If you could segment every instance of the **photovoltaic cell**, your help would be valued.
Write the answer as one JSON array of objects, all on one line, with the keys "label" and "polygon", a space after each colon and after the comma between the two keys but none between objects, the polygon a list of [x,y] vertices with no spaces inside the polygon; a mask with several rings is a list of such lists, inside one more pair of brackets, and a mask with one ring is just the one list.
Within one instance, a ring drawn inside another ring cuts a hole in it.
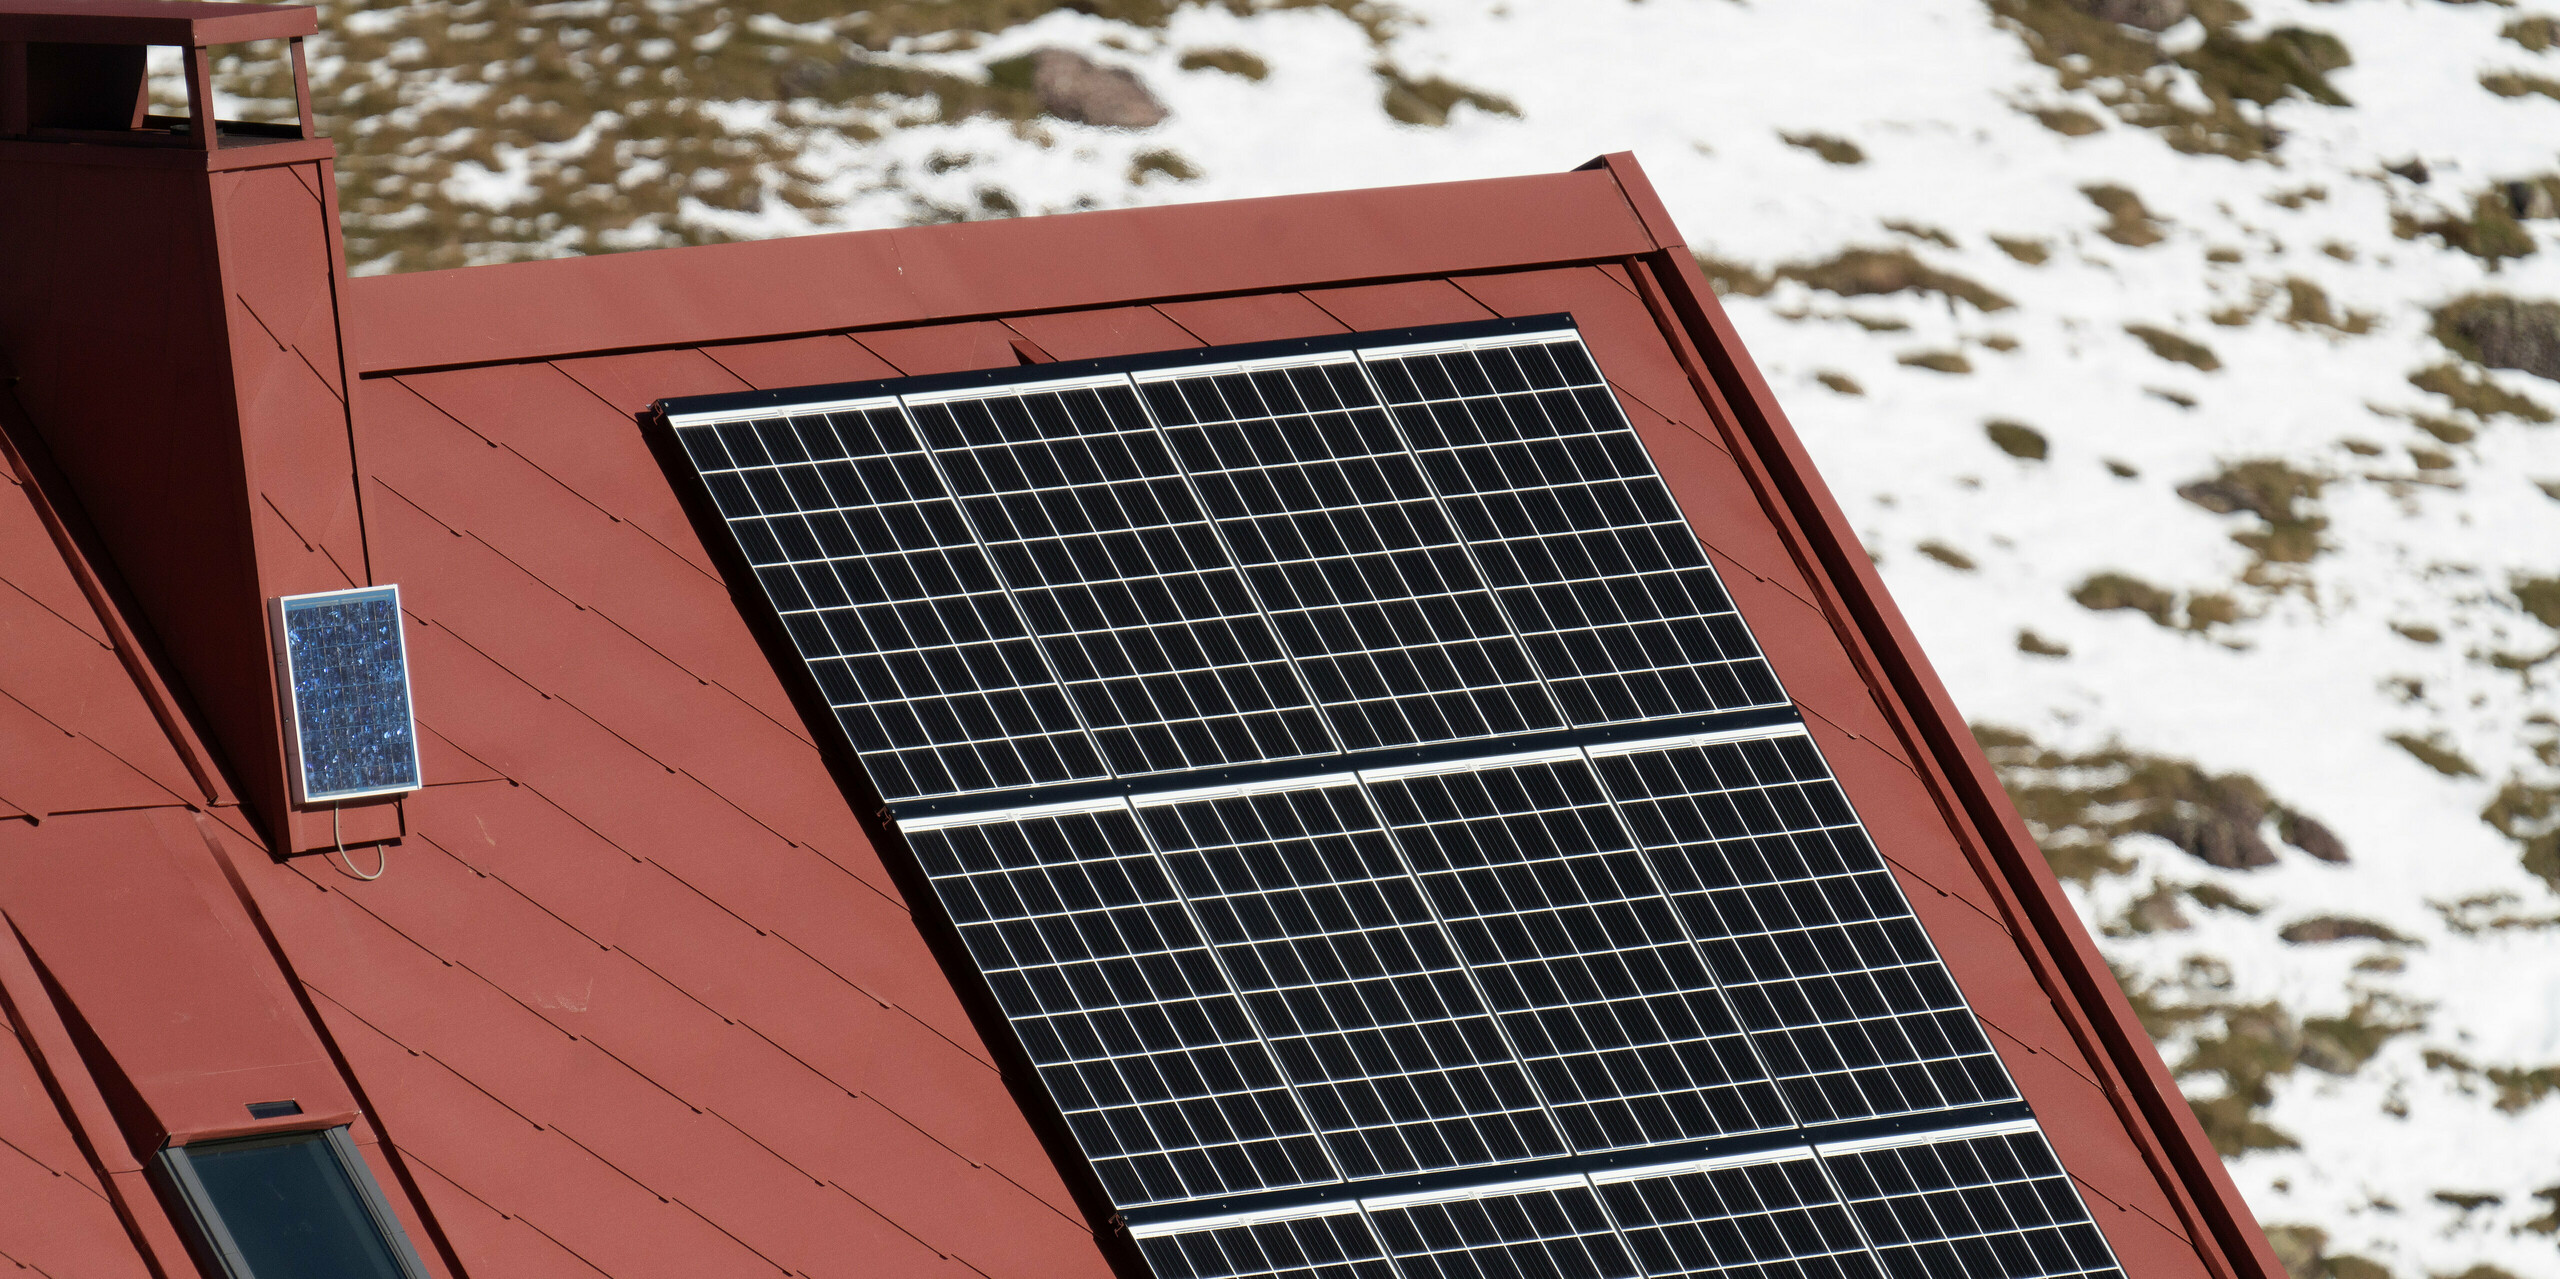
[{"label": "photovoltaic cell", "polygon": [[2010,1100],[2017,1095],[1985,1037],[1808,736],[1792,735],[1604,754],[1593,761],[1608,792],[1708,958],[1714,975],[1802,1123],[1824,1122]]},{"label": "photovoltaic cell", "polygon": [[1406,1279],[1624,1279],[1639,1273],[1593,1190],[1577,1179],[1573,1184],[1377,1208],[1368,1212],[1375,1229]]},{"label": "photovoltaic cell", "polygon": [[1657,473],[1577,339],[1562,331],[1519,341],[1170,368],[682,417],[675,433],[885,798],[892,801],[1131,776],[1783,704],[1783,697]]},{"label": "photovoltaic cell", "polygon": [[397,587],[379,587],[276,600],[275,611],[293,741],[299,757],[301,799],[314,802],[415,789],[421,784]]},{"label": "photovoltaic cell", "polygon": [[1845,1148],[1786,1148],[1753,1157],[1483,1188],[1470,1194],[1370,1200],[1316,1217],[1177,1223],[1141,1238],[1141,1249],[1165,1279],[1240,1279],[1272,1275],[1413,1279],[1593,1279],[1638,1275],[1651,1279],[2122,1279],[2122,1273],[2075,1189],[2031,1124],[1913,1136]]},{"label": "photovoltaic cell", "polygon": [[1881,1279],[1880,1265],[1810,1151],[1792,1157],[1728,1166],[1714,1166],[1600,1183],[1597,1189],[1646,1275],[1694,1276],[1698,1279]]},{"label": "photovoltaic cell", "polygon": [[1140,1249],[1159,1279],[1401,1279],[1395,1266],[1386,1257],[1365,1217],[1356,1211],[1264,1221],[1140,1239]]}]

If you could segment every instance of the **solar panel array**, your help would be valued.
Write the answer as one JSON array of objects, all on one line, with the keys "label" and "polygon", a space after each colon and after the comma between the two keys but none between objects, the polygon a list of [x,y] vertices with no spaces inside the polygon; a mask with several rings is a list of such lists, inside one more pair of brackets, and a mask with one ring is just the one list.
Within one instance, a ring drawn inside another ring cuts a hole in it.
[{"label": "solar panel array", "polygon": [[397,586],[387,586],[281,598],[273,606],[278,661],[302,802],[327,802],[415,789],[421,784]]},{"label": "solar panel array", "polygon": [[673,434],[866,767],[1102,1188],[1163,1278],[1490,1276],[2096,1276],[2116,1273],[2105,1245],[1568,319],[1544,320],[665,404]]}]

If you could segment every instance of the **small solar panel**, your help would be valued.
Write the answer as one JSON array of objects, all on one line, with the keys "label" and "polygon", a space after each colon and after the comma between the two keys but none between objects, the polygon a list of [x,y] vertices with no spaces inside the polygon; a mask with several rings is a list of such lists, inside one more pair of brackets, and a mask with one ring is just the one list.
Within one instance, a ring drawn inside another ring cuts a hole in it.
[{"label": "small solar panel", "polygon": [[297,803],[316,804],[418,789],[421,781],[398,589],[395,585],[278,598],[270,608]]},{"label": "small solar panel", "polygon": [[864,766],[1103,1191],[1163,1279],[2120,1278],[2093,1223],[1567,316],[663,403],[663,421]]}]

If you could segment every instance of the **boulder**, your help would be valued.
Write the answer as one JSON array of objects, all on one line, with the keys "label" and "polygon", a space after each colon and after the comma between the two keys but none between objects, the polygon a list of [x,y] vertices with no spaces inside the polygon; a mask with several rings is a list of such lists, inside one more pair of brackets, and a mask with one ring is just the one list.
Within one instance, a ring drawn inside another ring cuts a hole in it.
[{"label": "boulder", "polygon": [[1142,129],[1163,122],[1169,111],[1130,70],[1104,66],[1072,50],[1045,47],[1031,55],[1032,87],[1046,113],[1071,122],[1108,127]]},{"label": "boulder", "polygon": [[2478,294],[2459,299],[2436,311],[2437,334],[2448,346],[2488,367],[2514,369],[2560,382],[2560,302],[2530,301],[2494,294]]}]

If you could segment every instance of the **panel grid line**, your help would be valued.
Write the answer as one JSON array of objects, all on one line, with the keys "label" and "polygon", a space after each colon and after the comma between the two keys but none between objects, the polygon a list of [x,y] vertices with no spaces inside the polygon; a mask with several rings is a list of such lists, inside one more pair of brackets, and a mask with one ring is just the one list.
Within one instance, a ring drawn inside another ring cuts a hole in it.
[{"label": "panel grid line", "polygon": [[[1371,359],[1366,352],[1354,351],[1355,360],[1361,376],[1381,405],[1391,405],[1393,401],[1379,381]],[[1389,420],[1398,439],[1408,457],[1427,474],[1426,464],[1413,442],[1410,432],[1389,413]],[[1472,564],[1478,581],[1488,583],[1492,581],[1473,539],[1461,536],[1458,545]],[[1550,703],[1562,711],[1564,705],[1547,673],[1533,662],[1530,668]],[[1453,528],[1459,526],[1454,514],[1450,509],[1447,494],[1434,484],[1431,488],[1432,501],[1439,507],[1442,517]],[[1505,609],[1505,619],[1515,637],[1521,634],[1517,620]],[[1500,604],[1499,592],[1494,592],[1495,603]]]},{"label": "panel grid line", "polygon": [[1722,989],[1779,1081],[1799,1122],[1814,1123],[2008,1100],[2018,1094],[1976,1020],[1808,735],[1789,734],[1737,742],[1611,755],[1596,764],[1656,875],[1677,873],[1682,882],[1669,886],[1680,917],[1707,955]]}]

